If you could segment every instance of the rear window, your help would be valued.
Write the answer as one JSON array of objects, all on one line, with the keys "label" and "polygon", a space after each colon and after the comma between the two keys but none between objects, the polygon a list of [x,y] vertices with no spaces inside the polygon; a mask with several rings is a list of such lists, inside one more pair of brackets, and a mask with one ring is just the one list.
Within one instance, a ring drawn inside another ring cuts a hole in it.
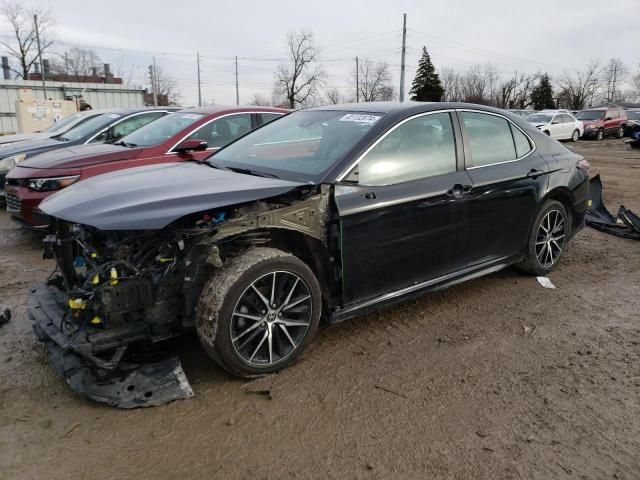
[{"label": "rear window", "polygon": [[604,118],[604,114],[605,112],[601,110],[586,110],[584,111],[578,112],[577,116],[575,117],[579,120],[597,120],[602,119]]}]

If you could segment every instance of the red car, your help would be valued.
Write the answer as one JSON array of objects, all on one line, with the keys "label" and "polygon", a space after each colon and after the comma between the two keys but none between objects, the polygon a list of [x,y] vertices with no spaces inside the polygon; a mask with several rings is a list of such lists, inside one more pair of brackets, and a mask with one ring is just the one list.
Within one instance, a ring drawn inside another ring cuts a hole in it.
[{"label": "red car", "polygon": [[8,173],[5,188],[7,211],[16,219],[35,227],[47,227],[50,219],[37,208],[41,201],[51,194],[80,180],[111,171],[145,165],[184,160],[200,160],[239,137],[263,124],[275,119],[289,112],[285,109],[262,107],[220,107],[189,108],[172,113],[145,126],[126,136],[115,144],[94,144],[62,149],[37,155],[22,162]]}]

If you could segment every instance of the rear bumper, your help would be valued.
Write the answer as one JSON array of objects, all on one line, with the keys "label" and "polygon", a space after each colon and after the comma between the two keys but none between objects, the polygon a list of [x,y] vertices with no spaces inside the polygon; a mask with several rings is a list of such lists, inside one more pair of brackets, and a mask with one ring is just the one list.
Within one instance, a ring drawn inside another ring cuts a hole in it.
[{"label": "rear bumper", "polygon": [[64,378],[72,390],[96,401],[120,408],[131,408],[158,405],[174,400],[193,396],[193,392],[177,357],[173,357],[159,361],[143,363],[138,360],[134,363],[130,361],[120,363],[127,348],[128,344],[117,346],[117,333],[106,332],[103,336],[114,341],[110,346],[103,338],[98,348],[101,353],[108,353],[107,358],[97,356],[95,341],[89,338],[93,335],[65,322],[68,317],[65,306],[69,298],[59,289],[53,285],[39,284],[31,288],[28,299],[28,316],[33,322],[33,329],[38,339],[46,344],[49,361],[58,374]]}]

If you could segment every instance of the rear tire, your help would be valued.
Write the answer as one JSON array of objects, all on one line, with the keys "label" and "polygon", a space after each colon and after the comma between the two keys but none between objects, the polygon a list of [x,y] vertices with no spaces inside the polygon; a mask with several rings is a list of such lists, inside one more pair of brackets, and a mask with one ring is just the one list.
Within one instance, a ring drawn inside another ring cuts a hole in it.
[{"label": "rear tire", "polygon": [[298,258],[286,252],[273,248],[252,248],[235,257],[226,260],[222,268],[216,270],[204,287],[199,301],[196,324],[197,333],[205,350],[212,359],[231,374],[241,377],[254,377],[278,371],[294,363],[311,341],[318,327],[321,311],[321,293],[317,279],[309,267]]},{"label": "rear tire", "polygon": [[596,140],[598,141],[602,141],[604,138],[604,131],[601,129],[599,129],[596,134]]},{"label": "rear tire", "polygon": [[623,138],[624,136],[624,127],[622,126],[620,126],[617,131],[616,133],[616,137],[619,139]]},{"label": "rear tire", "polygon": [[578,129],[575,129],[573,133],[571,139],[572,142],[576,142],[578,141],[580,137],[580,133]]},{"label": "rear tire", "polygon": [[555,200],[546,200],[535,219],[525,249],[525,256],[517,265],[521,270],[534,275],[546,275],[555,267],[566,247],[570,230],[570,221],[565,205]]}]

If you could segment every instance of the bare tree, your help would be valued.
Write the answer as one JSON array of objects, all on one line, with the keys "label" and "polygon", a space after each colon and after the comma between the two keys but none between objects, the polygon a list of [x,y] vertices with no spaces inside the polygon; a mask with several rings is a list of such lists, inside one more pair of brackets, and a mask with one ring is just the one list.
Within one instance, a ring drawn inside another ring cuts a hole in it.
[{"label": "bare tree", "polygon": [[512,78],[503,79],[500,83],[499,90],[497,97],[497,106],[500,108],[517,108],[524,109],[531,105],[531,93],[536,83],[539,79],[541,75],[540,73],[532,74],[528,74],[515,72]]},{"label": "bare tree", "polygon": [[251,102],[250,100],[250,105],[263,106],[270,106],[271,102],[266,95],[261,94],[261,93],[256,92],[254,93],[253,94]]},{"label": "bare tree", "polygon": [[632,76],[631,82],[636,94],[640,96],[640,66],[639,64],[637,73]]},{"label": "bare tree", "polygon": [[345,101],[344,97],[341,93],[337,87],[333,87],[326,90],[325,95],[326,103],[329,104],[333,104],[333,105],[342,103]]},{"label": "bare tree", "polygon": [[100,56],[93,50],[74,47],[60,56],[61,58],[53,63],[51,67],[53,73],[68,75],[78,80],[84,77],[92,76],[94,69],[98,72],[102,68]]},{"label": "bare tree", "polygon": [[591,61],[584,70],[579,71],[572,74],[566,73],[560,78],[559,83],[560,91],[559,100],[562,105],[572,109],[579,110],[584,108],[588,100],[593,98],[602,85],[601,73],[601,69],[597,61]]},{"label": "bare tree", "polygon": [[481,65],[472,65],[460,78],[461,92],[465,102],[481,104],[490,104],[489,92],[489,83],[487,78]]},{"label": "bare tree", "polygon": [[[357,86],[360,99],[365,102],[380,101],[390,100],[393,96],[394,91],[391,82],[391,76],[388,63],[384,62],[374,62],[368,59],[359,62],[358,82]],[[353,75],[355,83],[355,71]]]},{"label": "bare tree", "polygon": [[450,102],[455,102],[460,101],[464,98],[461,92],[460,78],[460,74],[450,67],[446,67],[441,69],[440,76],[441,82],[445,92],[443,100]]},{"label": "bare tree", "polygon": [[606,85],[607,90],[607,94],[606,98],[608,102],[613,102],[621,99],[622,93],[621,84],[623,84],[627,77],[629,72],[625,64],[620,59],[614,58],[610,58],[603,72],[603,80]]},{"label": "bare tree", "polygon": [[162,106],[179,105],[181,94],[177,87],[177,83],[175,79],[169,75],[165,73],[162,67],[157,66],[155,70],[155,85],[152,85],[152,89],[155,89],[158,99],[158,104]]},{"label": "bare tree", "polygon": [[313,99],[323,81],[325,75],[322,69],[317,63],[319,52],[313,41],[313,34],[309,31],[299,30],[301,31],[290,31],[287,35],[288,63],[279,65],[275,74],[274,96],[280,95],[286,98],[291,109],[304,105]]},{"label": "bare tree", "polygon": [[12,32],[13,40],[6,42],[1,40],[0,44],[4,46],[10,55],[16,59],[19,64],[19,70],[13,70],[20,78],[27,79],[32,66],[37,62],[38,56],[34,15],[38,15],[38,27],[40,38],[41,49],[43,53],[49,49],[54,42],[52,29],[53,21],[48,10],[36,9],[27,9],[21,3],[13,2],[6,2],[0,5],[0,17],[4,24],[8,25]]}]

